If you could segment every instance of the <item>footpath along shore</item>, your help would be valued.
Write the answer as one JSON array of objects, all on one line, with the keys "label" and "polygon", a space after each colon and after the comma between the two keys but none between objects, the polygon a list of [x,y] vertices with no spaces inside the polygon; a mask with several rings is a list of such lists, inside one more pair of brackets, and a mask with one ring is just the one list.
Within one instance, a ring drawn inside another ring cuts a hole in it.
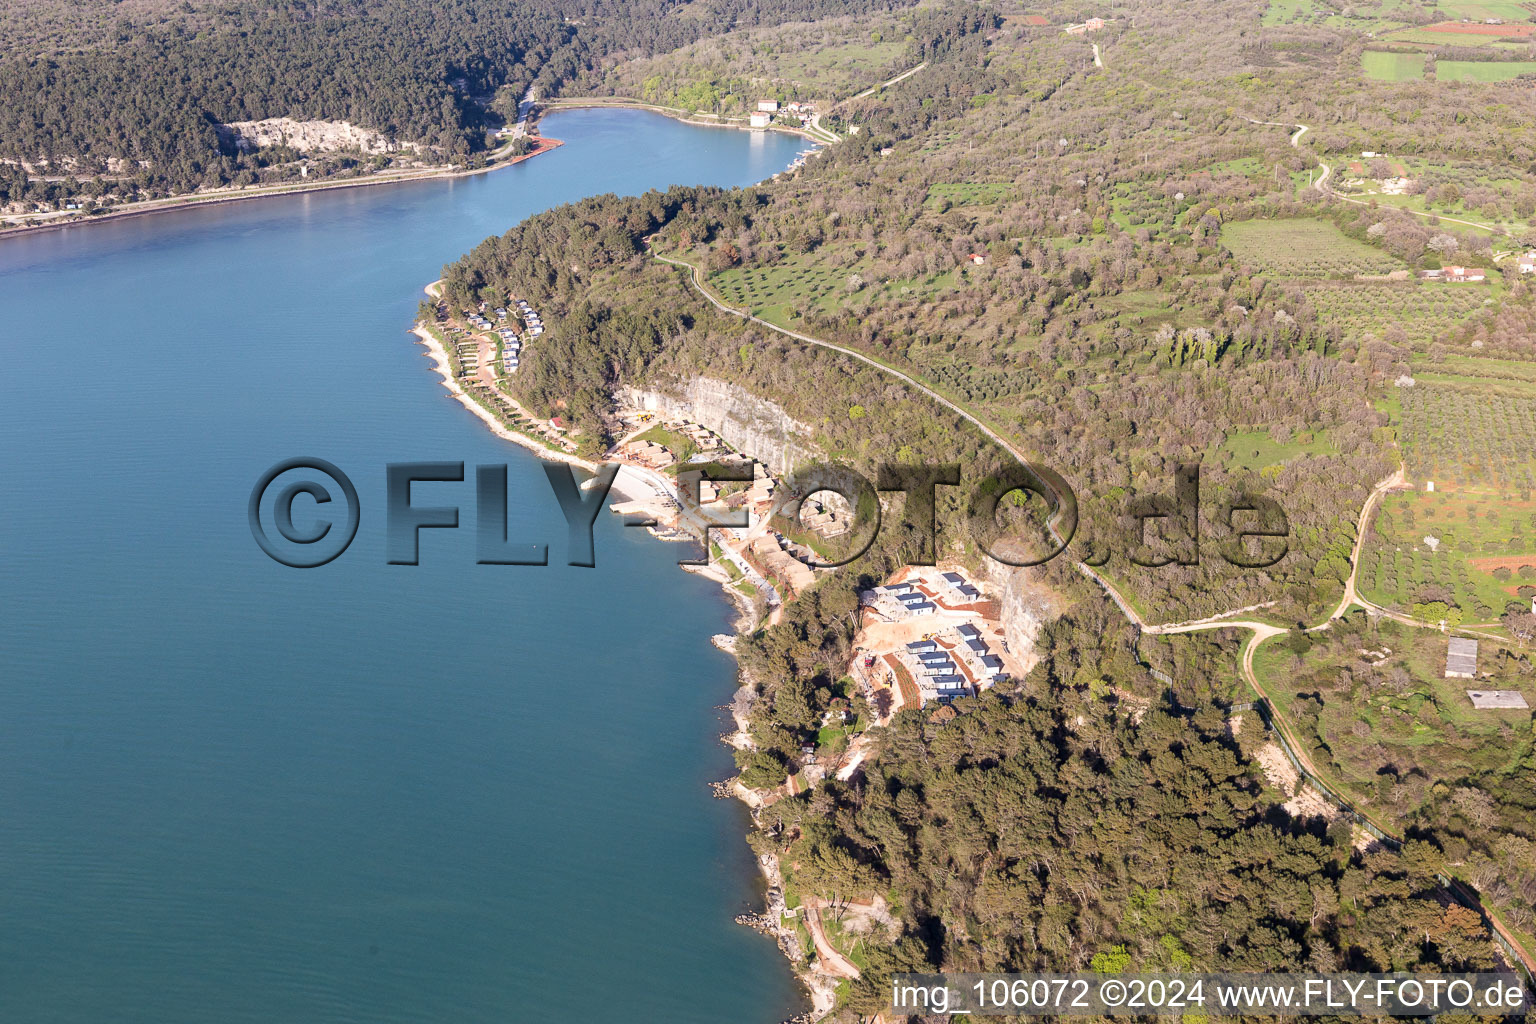
[{"label": "footpath along shore", "polygon": [[444,167],[386,173],[363,178],[226,189],[129,203],[97,215],[83,214],[74,211],[51,214],[13,214],[0,219],[35,218],[33,222],[0,228],[0,237],[83,226],[110,221],[200,207],[252,201],[261,199],[410,182],[469,177],[516,165],[565,145],[561,139],[540,138],[538,147],[529,153],[505,159],[496,159],[481,167],[467,168],[450,165]]},{"label": "footpath along shore", "polygon": [[[0,228],[0,238],[201,207],[253,201],[260,199],[409,182],[455,179],[479,175],[513,166],[563,146],[563,140],[529,135],[537,147],[529,153],[503,159],[499,157],[510,145],[492,153],[485,166],[470,168],[449,165],[445,167],[383,173],[362,178],[224,189],[128,203],[96,215],[74,211],[8,215],[0,220],[20,220],[24,222]],[[744,124],[689,116],[687,111],[615,98],[590,97],[546,102],[540,114],[566,110],[606,108],[641,110],[656,113],[680,122],[696,126],[755,131],[769,130],[796,135],[823,146],[837,139],[810,131],[775,125],[768,129],[753,129]]]},{"label": "footpath along shore", "polygon": [[[811,996],[812,1010],[793,1019],[798,1023],[818,1019],[835,1007],[837,975],[822,968],[815,957],[805,962],[793,955],[800,942],[793,927],[784,925],[783,883],[776,857],[755,857],[765,885],[765,913],[749,916],[754,926],[774,938],[791,963],[794,974]],[[600,464],[568,452],[557,451],[535,438],[509,429],[465,390],[455,377],[445,348],[423,322],[417,322],[409,332],[421,343],[448,393],[486,425],[497,436],[525,448],[541,459],[564,462],[595,474]],[[628,503],[656,504],[660,500],[678,501],[674,485],[664,475],[644,468],[622,463],[610,492]],[[735,640],[754,631],[760,623],[758,607],[737,589],[728,574],[712,564],[687,570],[717,582],[738,611],[732,638],[715,637],[715,646],[734,656]],[[736,730],[721,737],[723,743],[734,749],[751,745],[747,717],[752,701],[752,687],[743,681],[729,706]],[[736,783],[717,788],[717,793],[737,798],[755,816],[764,803],[763,796]],[[440,298],[439,281],[423,289],[434,302]]]},{"label": "footpath along shore", "polygon": [[771,124],[763,128],[754,128],[741,117],[728,117],[724,115],[706,115],[624,97],[598,97],[560,98],[544,101],[545,113],[567,110],[588,109],[628,109],[652,112],[689,125],[759,132],[770,131],[794,135],[822,145],[839,141],[838,136],[819,126],[797,128],[780,124]]},{"label": "footpath along shore", "polygon": [[130,203],[95,216],[71,211],[11,215],[0,220],[21,219],[23,223],[0,228],[0,237],[51,230],[198,207],[250,201],[258,199],[407,182],[460,178],[483,174],[521,163],[565,145],[561,139],[527,135],[537,145],[533,151],[514,157],[503,158],[517,138],[521,137],[547,113],[584,109],[624,109],[649,111],[689,125],[760,132],[769,131],[795,135],[822,146],[840,141],[838,135],[819,125],[819,118],[803,129],[779,124],[760,129],[724,117],[714,118],[675,108],[619,97],[572,97],[543,101],[538,112],[517,122],[523,133],[515,135],[506,145],[490,154],[485,166],[470,168],[451,166],[384,173],[364,178],[223,189]]}]

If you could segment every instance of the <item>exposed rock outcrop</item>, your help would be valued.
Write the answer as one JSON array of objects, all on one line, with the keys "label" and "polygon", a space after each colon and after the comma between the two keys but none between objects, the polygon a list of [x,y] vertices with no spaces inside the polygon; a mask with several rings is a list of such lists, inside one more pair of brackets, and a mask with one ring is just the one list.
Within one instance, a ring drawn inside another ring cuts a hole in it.
[{"label": "exposed rock outcrop", "polygon": [[367,154],[379,154],[405,150],[420,152],[420,144],[407,142],[391,142],[385,135],[341,121],[299,121],[289,118],[270,118],[259,121],[235,122],[220,126],[219,131],[222,138],[242,150],[285,144],[300,152],[309,153],[356,151]]},{"label": "exposed rock outcrop", "polygon": [[810,442],[811,428],[795,420],[776,403],[757,397],[738,385],[706,377],[695,377],[678,383],[677,389],[623,388],[617,397],[621,406],[655,412],[665,417],[686,420],[710,428],[736,450],[749,453],[761,461],[771,473],[780,474],[813,457],[814,449]]},{"label": "exposed rock outcrop", "polygon": [[1066,603],[1045,582],[1039,569],[1027,567],[1013,567],[987,558],[984,565],[987,578],[1002,590],[1001,620],[1010,651],[1024,665],[1031,667],[1039,660],[1034,648],[1043,626],[1061,615]]}]

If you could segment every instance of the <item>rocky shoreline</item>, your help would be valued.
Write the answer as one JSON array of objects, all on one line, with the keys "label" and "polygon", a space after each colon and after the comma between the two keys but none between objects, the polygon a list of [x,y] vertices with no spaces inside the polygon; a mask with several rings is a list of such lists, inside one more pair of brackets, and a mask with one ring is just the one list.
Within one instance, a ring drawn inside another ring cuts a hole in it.
[{"label": "rocky shoreline", "polygon": [[[788,912],[777,858],[770,855],[757,858],[765,883],[766,891],[763,912],[737,916],[736,921],[773,938],[791,965],[792,971],[811,996],[812,1010],[789,1018],[784,1024],[811,1024],[827,1014],[835,1004],[835,980],[820,976],[801,951],[800,940],[793,927],[783,924]],[[555,452],[529,437],[507,429],[473,399],[454,380],[445,350],[422,324],[416,324],[411,333],[425,347],[446,390],[498,436],[526,448],[539,458],[569,462],[595,473],[596,464],[579,456]],[[729,576],[714,565],[680,567],[717,582],[737,611],[731,633],[714,634],[710,643],[734,657],[738,640],[756,630],[761,622],[756,604],[733,586]],[[737,671],[742,683],[734,693],[732,703],[721,708],[731,712],[736,731],[721,735],[721,742],[735,750],[752,746],[747,720],[756,697],[755,687]],[[736,778],[709,784],[715,798],[742,800],[755,822],[765,799],[761,793],[748,789]],[[669,541],[683,541],[690,537],[650,530],[654,537]],[[614,491],[624,496],[633,493],[622,488],[626,474],[622,470],[614,481]],[[435,282],[424,290],[435,300]]]}]

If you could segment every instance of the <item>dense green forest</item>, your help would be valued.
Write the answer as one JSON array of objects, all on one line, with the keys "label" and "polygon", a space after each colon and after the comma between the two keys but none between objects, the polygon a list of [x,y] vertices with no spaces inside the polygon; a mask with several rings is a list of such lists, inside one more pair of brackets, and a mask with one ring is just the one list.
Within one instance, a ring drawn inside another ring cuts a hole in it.
[{"label": "dense green forest", "polygon": [[[785,404],[801,421],[819,424],[822,448],[872,468],[877,457],[968,457],[993,448],[931,407],[820,355],[797,353],[773,336],[702,309],[674,272],[649,260],[642,248],[690,257],[721,287],[784,292],[814,286],[785,316],[787,325],[911,366],[942,389],[988,413],[1071,484],[1085,512],[1073,551],[1093,561],[1132,547],[1128,500],[1169,490],[1176,463],[1203,460],[1207,495],[1265,491],[1283,499],[1292,524],[1291,556],[1270,570],[1237,572],[1217,559],[1132,573],[1126,583],[1150,604],[1179,617],[1279,598],[1293,622],[1335,600],[1351,535],[1339,522],[1389,466],[1383,418],[1362,400],[1375,368],[1289,290],[1235,264],[1218,246],[1217,199],[1199,194],[1231,185],[1189,178],[1189,196],[1159,205],[1157,234],[1085,210],[1108,207],[1119,188],[1107,175],[1095,194],[1061,187],[1076,162],[1035,157],[1038,137],[1085,131],[1084,95],[1060,96],[1076,45],[1050,37],[1007,48],[997,41],[998,19],[966,6],[927,11],[914,23],[907,59],[930,58],[921,90],[897,90],[858,111],[864,129],[786,180],[748,191],[680,190],[635,199],[599,198],[538,216],[485,243],[447,271],[448,295],[453,303],[514,290],[553,308],[647,319],[654,358],[607,357],[604,338],[559,317],[511,387],[519,399],[549,412],[559,396],[595,451],[602,449],[608,390],[622,380],[704,371],[741,382]],[[1330,457],[1266,468],[1223,456],[1223,423],[1261,432],[1330,434]],[[999,200],[956,206],[928,198],[939,185],[968,175],[951,163],[960,152],[992,180],[1015,176]],[[1244,182],[1249,215],[1286,213],[1295,203]],[[1225,527],[1217,501],[1203,504],[1202,532],[1217,538]],[[1138,194],[1169,169],[1122,168]],[[1119,158],[1086,145],[1077,160],[1108,168]],[[846,411],[857,404],[871,411],[855,422]],[[976,251],[991,257],[982,267],[966,263]]]},{"label": "dense green forest", "polygon": [[1051,625],[1043,639],[1044,662],[1017,691],[957,703],[957,718],[903,712],[882,739],[880,756],[856,784],[830,783],[801,798],[780,800],[764,811],[751,841],[759,851],[778,853],[793,890],[835,899],[885,897],[899,909],[900,939],[869,947],[869,972],[853,986],[847,1006],[868,1013],[883,1005],[881,979],[896,971],[1140,970],[1337,970],[1490,969],[1493,954],[1476,914],[1436,901],[1434,874],[1444,855],[1430,843],[1412,842],[1402,854],[1357,852],[1348,823],[1299,825],[1267,800],[1248,752],[1231,735],[1221,711],[1140,713],[1094,695],[1110,685],[1135,687],[1146,672],[1131,648],[1132,633],[1109,602],[1089,598]]},{"label": "dense green forest", "polygon": [[[104,30],[99,19],[75,30],[36,31],[53,45],[40,54],[12,42],[0,48],[0,159],[9,162],[0,178],[0,202],[81,192],[80,179],[104,178],[108,188],[125,179],[149,195],[231,183],[262,166],[258,157],[240,155],[215,129],[218,124],[275,117],[351,122],[389,137],[423,143],[436,162],[465,161],[484,148],[486,125],[501,123],[530,84],[552,97],[563,83],[616,58],[662,52],[740,26],[884,8],[884,0],[782,0],[769,5],[733,0],[683,4],[673,0],[448,0],[428,5],[401,0],[326,0],[317,3],[255,0],[191,8],[137,21],[125,13]],[[19,164],[45,162],[47,175],[68,181],[28,184]],[[19,26],[39,20],[20,3]]]},{"label": "dense green forest", "polygon": [[[1270,24],[1264,3],[1123,5],[1098,37],[1106,66],[1096,67],[1087,42],[994,8],[954,5],[907,13],[900,65],[931,61],[910,83],[838,108],[839,142],[798,170],[752,188],[601,197],[535,216],[446,268],[449,302],[531,295],[551,326],[508,389],[535,412],[566,414],[589,453],[613,439],[613,390],[637,382],[661,388],[700,375],[737,382],[811,426],[818,449],[867,473],[882,461],[956,460],[983,467],[999,453],[965,422],[875,370],[718,312],[654,253],[689,260],[723,300],[773,323],[870,353],[964,404],[1072,484],[1084,515],[1071,555],[1099,564],[1152,623],[1242,608],[1279,626],[1324,621],[1342,593],[1364,495],[1406,455],[1469,494],[1435,494],[1436,534],[1498,533],[1497,552],[1522,550],[1531,465],[1517,441],[1532,388],[1536,303],[1509,254],[1536,239],[1523,220],[1536,197],[1536,94],[1513,87],[1376,83],[1360,75],[1360,38],[1323,22]],[[1045,631],[1030,678],[951,707],[958,715],[902,712],[852,782],[823,782],[763,810],[751,842],[780,861],[792,898],[883,899],[895,923],[862,942],[866,980],[843,993],[847,1020],[878,1005],[881,980],[894,970],[1171,967],[1399,970],[1488,966],[1494,953],[1479,920],[1436,892],[1435,869],[1466,877],[1522,930],[1533,926],[1530,716],[1466,729],[1466,696],[1439,679],[1442,633],[1346,620],[1265,644],[1257,666],[1280,710],[1302,726],[1314,760],[1348,782],[1351,796],[1409,838],[1402,853],[1363,845],[1344,819],[1292,818],[1252,759],[1265,731],[1251,724],[1238,734],[1219,707],[1250,698],[1232,635],[1144,637],[1062,558],[1039,574],[1070,609]],[[743,640],[737,651],[755,694],[740,781],[765,793],[804,767],[830,710],[847,702],[858,592],[912,557],[913,545],[898,526],[856,562],[795,600],[775,625]],[[1201,543],[1220,538],[1220,498],[1243,491],[1276,497],[1290,522],[1287,554],[1271,568],[1239,571],[1215,558],[1149,569],[1132,564],[1128,501],[1170,492],[1175,465],[1201,462]],[[1517,581],[1404,553],[1425,528],[1394,510],[1399,526],[1369,579],[1398,584],[1395,611],[1494,617]],[[591,82],[621,94],[691,95],[690,74],[726,104],[736,66],[769,63],[761,33],[698,46]],[[941,553],[979,568],[955,502],[940,501]],[[1474,288],[1420,280],[1453,262],[1478,267],[1490,280]],[[1334,169],[1354,203],[1309,188],[1321,159]],[[1500,654],[1496,678],[1527,687],[1530,661]],[[1406,172],[1425,186],[1393,202],[1379,180]],[[1368,672],[1360,660],[1386,647],[1407,666]],[[1499,222],[1490,228],[1438,219],[1441,213]],[[1304,146],[1289,144],[1298,120],[1310,125]],[[1536,629],[1508,610],[1509,628]]]}]

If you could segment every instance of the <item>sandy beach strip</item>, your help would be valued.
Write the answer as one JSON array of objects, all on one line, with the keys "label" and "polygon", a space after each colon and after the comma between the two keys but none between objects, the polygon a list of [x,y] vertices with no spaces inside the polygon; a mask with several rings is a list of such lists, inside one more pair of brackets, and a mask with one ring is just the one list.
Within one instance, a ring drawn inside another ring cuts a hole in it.
[{"label": "sandy beach strip", "polygon": [[507,428],[488,410],[467,393],[454,377],[447,354],[434,335],[419,323],[410,331],[426,349],[435,371],[441,376],[443,385],[462,405],[486,424],[497,436],[526,448],[545,460],[568,463],[596,473],[598,464],[570,453],[555,450],[530,437]]},{"label": "sandy beach strip", "polygon": [[[509,429],[488,410],[467,393],[455,378],[446,351],[436,337],[422,323],[417,323],[410,331],[424,347],[443,385],[456,400],[480,420],[497,436],[519,445],[544,460],[568,463],[595,474],[600,464],[569,453],[557,451],[526,435]],[[649,475],[636,467],[622,463],[609,492],[612,500],[655,502],[659,497],[676,497],[659,474]],[[423,290],[434,301],[440,298],[439,282],[434,281]]]}]

